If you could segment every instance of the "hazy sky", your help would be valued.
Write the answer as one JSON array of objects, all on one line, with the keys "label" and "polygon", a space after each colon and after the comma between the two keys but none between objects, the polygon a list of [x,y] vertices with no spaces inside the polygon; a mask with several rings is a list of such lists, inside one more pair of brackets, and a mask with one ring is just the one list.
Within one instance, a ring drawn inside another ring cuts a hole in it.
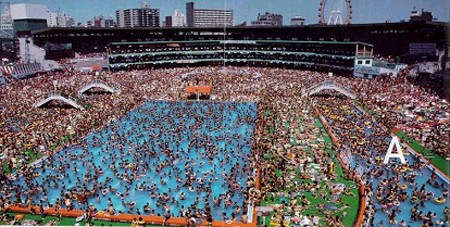
[{"label": "hazy sky", "polygon": [[[185,14],[185,2],[195,1],[195,8],[225,8],[234,10],[234,20],[235,24],[241,23],[245,21],[249,22],[256,19],[258,13],[270,12],[282,14],[284,18],[284,24],[288,24],[291,17],[298,15],[305,17],[307,24],[315,24],[318,20],[318,7],[321,0],[154,0],[150,1],[146,0],[10,0],[11,4],[28,2],[29,3],[37,3],[47,5],[50,10],[55,11],[59,9],[72,16],[76,22],[85,22],[97,15],[115,18],[115,10],[119,9],[134,8],[139,7],[141,2],[149,2],[152,8],[159,8],[161,15],[161,23],[167,15],[172,15],[175,8]],[[353,0],[353,23],[369,23],[390,21],[397,22],[403,19],[408,21],[410,13],[414,6],[419,10],[423,8],[428,11],[432,12],[434,17],[441,21],[445,21],[449,22],[449,0]],[[328,12],[338,9],[344,0],[328,0],[326,10]]]}]

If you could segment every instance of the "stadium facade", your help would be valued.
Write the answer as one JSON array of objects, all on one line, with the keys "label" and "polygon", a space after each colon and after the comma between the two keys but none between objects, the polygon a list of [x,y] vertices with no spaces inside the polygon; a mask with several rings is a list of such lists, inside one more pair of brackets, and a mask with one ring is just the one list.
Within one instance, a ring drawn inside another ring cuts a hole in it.
[{"label": "stadium facade", "polygon": [[[266,27],[232,27],[225,29],[221,27],[203,28],[48,28],[32,32],[33,38],[36,45],[45,49],[47,58],[57,59],[63,57],[71,57],[75,53],[110,52],[111,69],[151,67],[160,67],[178,65],[219,64],[297,67],[330,70],[338,74],[341,70],[352,71],[355,76],[365,77],[369,78],[380,75],[395,75],[402,67],[388,66],[382,62],[375,67],[375,58],[387,58],[391,60],[410,64],[426,60],[431,61],[440,60],[443,69],[448,59],[447,23],[418,21],[412,22],[334,26],[317,25],[301,26]],[[370,49],[370,56],[366,55],[358,57],[359,47],[365,47]],[[342,45],[348,47],[353,50],[345,53],[340,53]],[[436,54],[437,50],[445,53],[443,58],[439,58]],[[60,49],[54,48],[50,49],[45,47],[71,47]],[[306,42],[311,46],[305,47]]]},{"label": "stadium facade", "polygon": [[447,33],[448,23],[428,22],[406,22],[400,23],[360,24],[340,26],[326,26],[318,25],[271,27],[228,27],[225,34],[223,27],[207,28],[49,28],[33,31],[32,36],[36,45],[43,47],[47,44],[66,44],[70,43],[72,47],[71,51],[83,54],[87,53],[105,51],[109,43],[118,42],[176,41],[209,40],[253,40],[280,40],[303,41],[333,41],[362,42],[374,45],[374,55],[398,57],[407,64],[423,57],[416,54],[410,54],[410,43],[435,43],[437,48],[448,50],[449,43]]},{"label": "stadium facade", "polygon": [[192,41],[161,41],[139,42],[123,42],[111,43],[108,47],[109,64],[111,69],[116,70],[192,65],[235,65],[268,66],[291,68],[308,68],[338,71],[352,71],[356,62],[364,64],[370,65],[373,52],[373,46],[369,44],[358,42],[314,41],[259,40],[194,40]]}]

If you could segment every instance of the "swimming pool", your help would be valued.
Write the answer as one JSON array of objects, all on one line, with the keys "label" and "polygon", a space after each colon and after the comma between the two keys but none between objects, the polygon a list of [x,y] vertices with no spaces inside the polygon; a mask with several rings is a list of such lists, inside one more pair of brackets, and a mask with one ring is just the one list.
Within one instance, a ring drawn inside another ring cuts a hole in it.
[{"label": "swimming pool", "polygon": [[[430,212],[436,214],[431,219],[434,223],[438,220],[445,220],[444,210],[446,206],[450,205],[448,196],[444,196],[444,189],[449,189],[449,184],[442,179],[438,177],[431,183],[426,182],[431,178],[432,171],[416,157],[409,155],[405,156],[408,166],[414,166],[414,168],[405,168],[397,174],[392,170],[399,167],[399,160],[393,159],[386,165],[378,163],[383,160],[392,137],[389,134],[382,126],[375,122],[371,122],[368,117],[348,100],[341,100],[343,105],[348,105],[340,108],[346,111],[325,112],[325,117],[338,139],[340,139],[346,148],[356,141],[361,144],[357,148],[367,152],[367,157],[363,157],[352,150],[352,157],[351,168],[360,170],[359,172],[365,173],[365,180],[367,184],[373,190],[373,204],[367,204],[373,206],[375,211],[373,221],[370,225],[378,225],[381,223],[385,226],[396,226],[389,223],[389,215],[395,215],[395,219],[399,225],[403,219],[407,225],[414,226],[421,226],[422,220],[411,220],[411,209],[417,205],[417,212],[421,212],[425,216]],[[416,201],[417,193],[413,193],[415,187],[418,192],[422,190],[429,195],[429,200]],[[448,200],[441,204],[434,201],[435,197],[444,197]],[[344,124],[351,127],[346,130],[340,130],[335,126]],[[400,196],[404,192],[406,196],[404,201],[400,201]],[[383,145],[378,147],[372,145],[379,142]],[[353,141],[346,139],[351,138]],[[421,164],[422,168],[418,168]]]},{"label": "swimming pool", "polygon": [[[402,173],[400,178],[396,180],[397,184],[406,185],[406,189],[400,191],[406,193],[408,197],[404,202],[398,203],[393,206],[383,210],[382,205],[382,200],[388,198],[388,196],[384,194],[381,198],[376,198],[373,205],[375,209],[374,222],[376,224],[383,223],[385,226],[389,224],[389,219],[388,214],[393,212],[395,209],[397,222],[400,223],[402,220],[410,226],[420,226],[422,222],[421,220],[411,220],[411,210],[414,206],[419,205],[418,209],[425,215],[429,212],[436,214],[433,223],[437,220],[445,220],[444,213],[444,208],[449,205],[448,201],[448,197],[446,197],[447,201],[443,204],[439,204],[434,201],[435,198],[443,195],[443,189],[450,187],[444,180],[439,177],[437,177],[435,181],[437,185],[434,186],[426,181],[431,178],[432,172],[429,168],[424,166],[422,169],[410,169]],[[384,177],[375,177],[371,174],[367,174],[367,183],[372,186],[372,191],[376,192],[377,188],[380,184],[382,179],[394,178],[395,176],[393,169],[401,163],[398,159],[391,159],[389,164],[378,166],[385,172]],[[433,195],[429,200],[423,201],[423,206],[419,201],[415,202],[412,200],[414,187],[419,191],[423,184],[425,192],[430,193]],[[364,171],[378,167],[376,163],[367,164],[367,159],[364,159],[357,155],[353,155],[353,160],[355,160],[353,168],[359,165],[363,167]],[[408,165],[416,165],[422,162],[418,158],[410,154],[405,156],[405,159]],[[371,157],[379,156],[380,153],[386,153],[386,151],[378,151],[375,149],[371,149]],[[365,127],[365,132],[368,139],[370,137],[373,131],[369,128]],[[387,145],[390,143],[390,138],[386,138],[383,143]],[[411,184],[408,179],[414,177],[414,184]],[[405,146],[402,144],[403,149],[410,149]],[[382,139],[380,138],[371,138],[372,139]],[[375,127],[379,127],[376,123]],[[386,188],[386,186],[381,187]]]},{"label": "swimming pool", "polygon": [[[21,176],[14,182],[13,193],[24,190],[30,193],[18,195],[23,202],[29,197],[36,205],[41,202],[45,205],[59,203],[64,207],[71,205],[76,209],[86,209],[88,204],[92,204],[99,210],[107,210],[111,204],[116,212],[136,214],[151,214],[163,216],[165,204],[170,208],[172,216],[177,216],[188,207],[193,212],[204,209],[206,202],[211,206],[214,219],[221,220],[223,212],[229,217],[234,212],[238,218],[246,208],[245,197],[247,179],[252,170],[250,165],[252,138],[257,110],[256,103],[214,102],[178,102],[154,101],[147,103],[110,123],[101,130],[86,137],[81,145],[76,145],[58,152],[51,158],[43,160],[29,177]],[[87,199],[84,203],[68,198],[69,191],[85,194]],[[143,207],[148,203],[150,212],[144,212]],[[219,201],[217,205],[212,202]]]}]

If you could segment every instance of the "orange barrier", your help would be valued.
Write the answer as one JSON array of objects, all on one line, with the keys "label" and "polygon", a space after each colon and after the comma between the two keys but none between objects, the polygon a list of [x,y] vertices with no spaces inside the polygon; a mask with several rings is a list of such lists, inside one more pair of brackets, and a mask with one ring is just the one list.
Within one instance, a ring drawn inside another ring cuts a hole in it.
[{"label": "orange barrier", "polygon": [[[145,215],[122,214],[112,215],[106,212],[99,212],[95,217],[95,219],[100,220],[110,221],[117,222],[131,222],[134,218],[139,219],[139,217],[142,217],[146,224],[162,224],[164,220],[164,217]],[[66,217],[70,217],[74,218],[82,216],[85,212],[81,210],[75,210],[59,209],[57,213],[53,207],[43,211],[48,215],[54,216],[59,215]],[[213,221],[212,226],[219,227],[256,227],[256,219],[253,219],[253,223],[246,223],[236,222],[228,223],[224,221]],[[165,223],[168,225],[181,226],[185,226],[187,219],[185,218],[176,218],[172,217]],[[18,213],[31,213],[30,207],[10,206],[7,211]],[[33,207],[37,214],[41,214],[40,208],[37,206]],[[202,223],[196,225],[198,226],[207,226],[207,222],[202,219]],[[253,213],[256,215],[256,212]]]},{"label": "orange barrier", "polygon": [[259,168],[255,171],[257,172],[255,182],[255,189],[259,190],[260,188],[260,170]]},{"label": "orange barrier", "polygon": [[[359,189],[360,195],[360,204],[358,212],[358,215],[354,223],[354,227],[359,227],[362,225],[366,208],[366,207],[365,186],[358,182],[359,186],[360,185]],[[331,130],[329,126],[322,118],[322,116],[319,111],[314,105],[311,99],[309,100],[311,104],[311,105],[314,110],[314,112],[318,117],[320,121],[324,126],[325,129],[327,133],[330,137],[332,141],[335,146],[339,146],[339,144],[337,140]],[[342,167],[347,169],[342,159],[339,154],[337,156],[340,163]],[[360,181],[360,178],[356,180]]]},{"label": "orange barrier", "polygon": [[[130,222],[137,218],[142,217],[146,224],[162,224],[164,220],[164,217],[156,216],[145,215],[123,214],[118,214],[112,215],[107,212],[99,211],[94,219],[101,220],[117,222]],[[257,223],[257,218],[256,211],[257,210],[253,209],[253,214],[247,214],[252,215],[253,219],[252,223],[233,222],[219,221],[213,221],[212,226],[217,227],[256,227]],[[60,215],[64,217],[68,217],[75,218],[82,216],[85,212],[82,210],[77,210],[59,209],[57,212],[54,207],[43,211],[48,215],[55,216]],[[22,213],[31,213],[31,207],[11,206],[6,209],[7,212]],[[185,226],[187,219],[185,218],[179,218],[171,217],[166,223],[166,225]],[[255,189],[260,189],[260,169],[256,169]],[[33,206],[34,210],[37,214],[41,214],[40,206]],[[207,226],[206,220],[202,219],[202,223],[195,225],[198,226]],[[203,86],[199,88],[209,89],[209,93],[211,90],[211,86]],[[201,90],[200,92],[208,91],[206,90]]]},{"label": "orange barrier", "polygon": [[[254,186],[256,190],[260,190],[260,184],[261,170],[259,168],[255,171],[257,172],[255,181],[255,185]],[[253,214],[251,214],[252,216],[252,223],[248,223],[253,227],[256,227],[258,221],[257,219],[257,215],[255,207],[252,208],[254,208],[253,210]]]},{"label": "orange barrier", "polygon": [[212,89],[212,87],[210,86],[187,86],[186,89],[186,93],[211,93]]},{"label": "orange barrier", "polygon": [[362,226],[365,212],[366,212],[366,205],[365,186],[363,185],[359,188],[360,194],[360,204],[362,204],[360,207],[359,211],[358,209],[358,216],[355,222],[354,226],[358,227]]},{"label": "orange barrier", "polygon": [[[145,215],[121,214],[112,215],[107,212],[99,211],[95,217],[95,219],[100,220],[110,221],[117,222],[130,222],[136,218],[142,217],[146,224],[162,224],[164,220],[164,217]],[[212,226],[219,227],[256,227],[257,221],[256,211],[257,210],[253,209],[253,214],[248,214],[253,216],[252,223],[242,223],[240,222],[228,223],[225,221],[213,221]],[[85,212],[81,210],[77,210],[59,209],[57,212],[54,207],[43,211],[48,215],[56,216],[60,215],[64,217],[69,217],[76,218],[82,216]],[[167,225],[181,226],[185,226],[187,219],[185,218],[178,218],[172,217],[167,221]],[[31,207],[9,206],[7,211],[18,213],[31,213]],[[255,188],[259,190],[260,184],[260,169],[256,170]],[[34,210],[37,214],[41,214],[40,206],[33,206]],[[202,219],[202,223],[196,225],[198,226],[207,226],[207,221]]]}]

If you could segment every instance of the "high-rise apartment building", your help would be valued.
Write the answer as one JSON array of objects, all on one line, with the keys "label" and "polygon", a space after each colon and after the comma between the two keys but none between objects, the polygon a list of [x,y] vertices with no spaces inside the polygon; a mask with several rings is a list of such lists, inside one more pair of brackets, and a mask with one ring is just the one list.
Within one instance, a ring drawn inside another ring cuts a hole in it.
[{"label": "high-rise apartment building", "polygon": [[163,21],[164,27],[172,27],[172,16],[166,16],[165,19],[164,23]]},{"label": "high-rise apartment building", "polygon": [[48,13],[47,22],[48,27],[70,27],[74,25],[74,21],[72,17],[71,17],[65,13],[60,11],[56,11],[56,12],[49,11]]},{"label": "high-rise apartment building", "polygon": [[193,2],[187,2],[186,5],[186,18],[188,27],[214,27],[233,26],[233,11],[228,9],[196,9]]},{"label": "high-rise apartment building", "polygon": [[121,10],[116,10],[116,19],[118,27],[160,27],[160,9],[152,9],[148,4],[141,5],[146,8],[129,9]]},{"label": "high-rise apartment building", "polygon": [[177,10],[175,10],[173,15],[172,16],[172,26],[175,27],[183,27],[187,26],[186,17],[186,16]]},{"label": "high-rise apartment building", "polygon": [[190,27],[194,27],[194,2],[189,2],[187,3],[186,4],[186,16],[187,26]]},{"label": "high-rise apartment building", "polygon": [[125,27],[125,21],[124,10],[116,10],[116,23],[118,27]]},{"label": "high-rise apartment building", "polygon": [[265,14],[258,14],[257,20],[256,21],[252,21],[251,24],[253,26],[282,26],[283,24],[283,16],[279,14],[275,14],[266,12]]}]

